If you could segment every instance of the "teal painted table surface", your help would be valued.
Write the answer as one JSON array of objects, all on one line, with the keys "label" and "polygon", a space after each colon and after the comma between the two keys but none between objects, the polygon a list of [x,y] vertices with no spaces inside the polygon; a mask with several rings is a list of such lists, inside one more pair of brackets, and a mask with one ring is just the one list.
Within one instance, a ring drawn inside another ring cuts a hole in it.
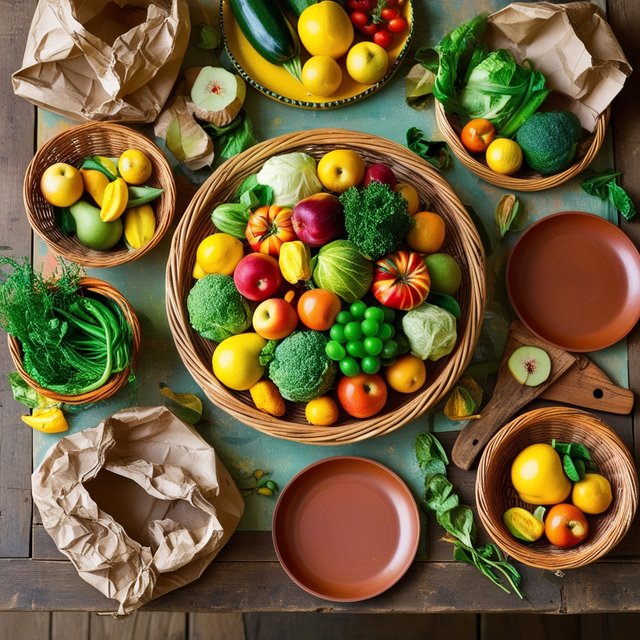
[{"label": "teal painted table surface", "polygon": [[[158,247],[142,258],[122,266],[106,269],[87,269],[88,274],[111,282],[129,299],[138,314],[142,329],[141,354],[135,381],[109,400],[86,408],[69,416],[70,433],[94,426],[117,410],[130,406],[164,404],[166,400],[158,391],[161,382],[177,392],[192,392],[202,398],[205,405],[203,420],[197,425],[198,430],[215,449],[234,477],[246,476],[256,469],[268,470],[281,488],[302,468],[324,457],[340,455],[364,456],[383,463],[398,473],[408,483],[417,499],[421,493],[421,475],[414,458],[413,445],[416,434],[429,429],[443,431],[459,429],[462,424],[449,422],[440,411],[425,415],[386,436],[354,444],[335,446],[315,446],[273,438],[244,425],[207,400],[182,363],[174,346],[165,311],[164,275],[171,239],[169,233]],[[275,101],[249,88],[245,105],[258,139],[265,140],[288,132],[324,127],[349,129],[379,135],[403,144],[408,127],[417,127],[431,140],[442,139],[436,127],[432,103],[422,112],[406,106],[404,79],[413,62],[413,53],[418,47],[435,45],[445,33],[480,11],[493,11],[509,4],[504,0],[429,2],[418,0],[415,4],[415,31],[410,51],[392,80],[374,95],[343,108],[311,111],[294,108]],[[579,187],[580,176],[549,191],[519,194],[529,223],[551,213],[572,210],[591,212],[611,221],[617,221],[617,214],[609,205],[584,193]],[[506,335],[509,311],[500,275],[508,250],[518,235],[510,232],[490,255],[487,262],[488,300],[485,330],[493,340],[496,359]],[[472,206],[491,233],[495,230],[494,214],[497,203],[505,191],[482,181],[457,162],[442,174],[465,204]],[[628,386],[626,343],[622,342],[590,356],[619,386]],[[251,531],[269,530],[275,499],[252,494],[246,498],[246,510],[239,529]],[[38,136],[39,144],[72,123],[41,109],[38,114]],[[34,464],[38,463],[59,436],[34,433]],[[612,145],[608,137],[593,165],[593,169],[602,170],[613,165]],[[34,262],[45,270],[55,262],[39,239],[34,246]],[[217,15],[209,2],[200,2],[204,17],[213,22]],[[222,54],[222,64],[230,64]]]}]

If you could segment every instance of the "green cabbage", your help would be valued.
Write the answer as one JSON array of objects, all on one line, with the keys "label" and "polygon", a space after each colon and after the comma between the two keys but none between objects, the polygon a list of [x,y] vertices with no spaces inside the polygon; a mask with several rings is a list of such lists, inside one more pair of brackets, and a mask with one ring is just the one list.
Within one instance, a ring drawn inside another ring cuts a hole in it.
[{"label": "green cabbage", "polygon": [[410,344],[411,353],[424,360],[428,359],[434,361],[447,355],[453,350],[457,340],[456,317],[448,311],[438,306],[427,303],[423,304],[407,312],[402,320],[402,328]]},{"label": "green cabbage", "polygon": [[315,159],[307,154],[300,152],[295,152],[271,157],[267,160],[257,175],[258,184],[270,186],[273,191],[273,205],[293,207],[302,199],[321,191],[323,187],[317,176]]}]

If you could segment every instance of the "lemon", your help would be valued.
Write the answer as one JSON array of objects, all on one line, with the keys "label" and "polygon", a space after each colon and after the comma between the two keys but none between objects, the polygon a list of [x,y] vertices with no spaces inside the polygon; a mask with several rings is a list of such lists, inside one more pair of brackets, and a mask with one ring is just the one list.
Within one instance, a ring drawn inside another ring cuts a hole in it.
[{"label": "lemon", "polygon": [[260,380],[266,368],[259,362],[260,353],[268,341],[255,333],[247,332],[231,336],[220,343],[213,353],[212,362],[213,373],[222,384],[234,390],[245,390],[249,389]]},{"label": "lemon", "polygon": [[205,237],[198,246],[196,252],[196,263],[204,273],[209,274],[220,273],[228,275],[232,274],[235,268],[243,256],[243,245],[240,240],[229,234],[218,232]]},{"label": "lemon", "polygon": [[583,479],[575,483],[572,490],[572,501],[575,506],[585,513],[592,514],[599,514],[604,512],[610,505],[612,501],[612,491],[611,486],[607,478],[599,474],[593,473],[586,473]]},{"label": "lemon", "polygon": [[491,143],[487,149],[486,154],[486,161],[490,169],[502,175],[511,175],[520,169],[523,159],[522,151],[519,145],[514,141],[507,138],[498,138]]},{"label": "lemon", "polygon": [[450,254],[444,253],[433,253],[424,257],[424,261],[428,269],[431,281],[431,290],[454,296],[462,281],[462,271],[456,260]]},{"label": "lemon", "polygon": [[152,173],[152,165],[150,160],[146,154],[142,151],[137,149],[128,149],[121,154],[118,160],[118,171],[126,183],[134,185],[141,185],[149,179]]},{"label": "lemon", "polygon": [[325,55],[317,55],[310,58],[303,66],[301,74],[301,79],[303,84],[310,94],[321,97],[328,97],[334,94],[339,87],[342,81],[342,72],[340,66],[332,57]]},{"label": "lemon", "polygon": [[522,500],[528,503],[538,505],[547,505],[556,504],[564,501],[571,491],[572,486],[570,481],[565,474],[560,457],[554,448],[545,443],[539,443],[528,446],[516,456],[511,468],[511,482]]},{"label": "lemon", "polygon": [[326,55],[336,59],[344,55],[349,49],[353,41],[354,35],[353,26],[345,10],[337,2],[326,0],[316,4],[312,4],[303,11],[299,17],[297,27],[300,40],[307,51],[313,56]]}]

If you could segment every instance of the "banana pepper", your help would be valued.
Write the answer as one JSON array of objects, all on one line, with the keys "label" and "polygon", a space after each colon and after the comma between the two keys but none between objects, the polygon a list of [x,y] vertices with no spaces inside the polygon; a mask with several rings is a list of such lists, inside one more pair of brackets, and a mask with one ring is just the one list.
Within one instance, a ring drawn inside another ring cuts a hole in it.
[{"label": "banana pepper", "polygon": [[123,179],[118,177],[107,185],[104,192],[100,213],[100,217],[103,222],[112,222],[121,216],[124,212],[127,206],[128,200],[128,188],[127,184]]},{"label": "banana pepper", "polygon": [[297,240],[283,243],[280,249],[279,262],[279,266],[282,274],[286,281],[292,284],[296,284],[301,280],[305,281],[310,279],[312,274],[310,247],[301,241]]},{"label": "banana pepper", "polygon": [[64,415],[61,409],[57,407],[51,407],[47,408],[37,408],[33,410],[31,415],[21,416],[22,421],[34,429],[46,433],[59,433],[68,430],[68,424]]}]

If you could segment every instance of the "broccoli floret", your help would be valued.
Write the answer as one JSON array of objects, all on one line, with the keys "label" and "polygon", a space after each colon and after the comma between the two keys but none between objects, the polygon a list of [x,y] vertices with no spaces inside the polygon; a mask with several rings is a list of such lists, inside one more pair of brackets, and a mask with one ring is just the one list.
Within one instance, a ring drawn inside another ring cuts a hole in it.
[{"label": "broccoli floret", "polygon": [[539,112],[532,114],[518,130],[516,140],[520,146],[527,164],[533,169],[544,175],[557,173],[569,167],[575,158],[577,147],[582,135],[581,124],[575,114],[567,111],[555,111],[553,112]]},{"label": "broccoli floret", "polygon": [[368,258],[375,260],[395,250],[404,239],[412,224],[412,219],[408,212],[406,201],[400,193],[392,190],[388,185],[373,181],[363,188],[350,187],[339,197],[344,207],[345,225],[348,239]]},{"label": "broccoli floret", "polygon": [[284,398],[297,402],[306,402],[327,392],[333,383],[336,372],[336,364],[325,354],[325,348],[328,340],[321,332],[309,330],[303,330],[292,333],[281,341],[275,349],[268,371],[268,376],[277,387]]},{"label": "broccoli floret", "polygon": [[222,274],[210,274],[198,280],[189,293],[187,299],[187,308],[191,326],[203,337],[218,342],[247,329],[251,323],[251,310],[247,302],[237,290],[233,280],[230,276]]}]

